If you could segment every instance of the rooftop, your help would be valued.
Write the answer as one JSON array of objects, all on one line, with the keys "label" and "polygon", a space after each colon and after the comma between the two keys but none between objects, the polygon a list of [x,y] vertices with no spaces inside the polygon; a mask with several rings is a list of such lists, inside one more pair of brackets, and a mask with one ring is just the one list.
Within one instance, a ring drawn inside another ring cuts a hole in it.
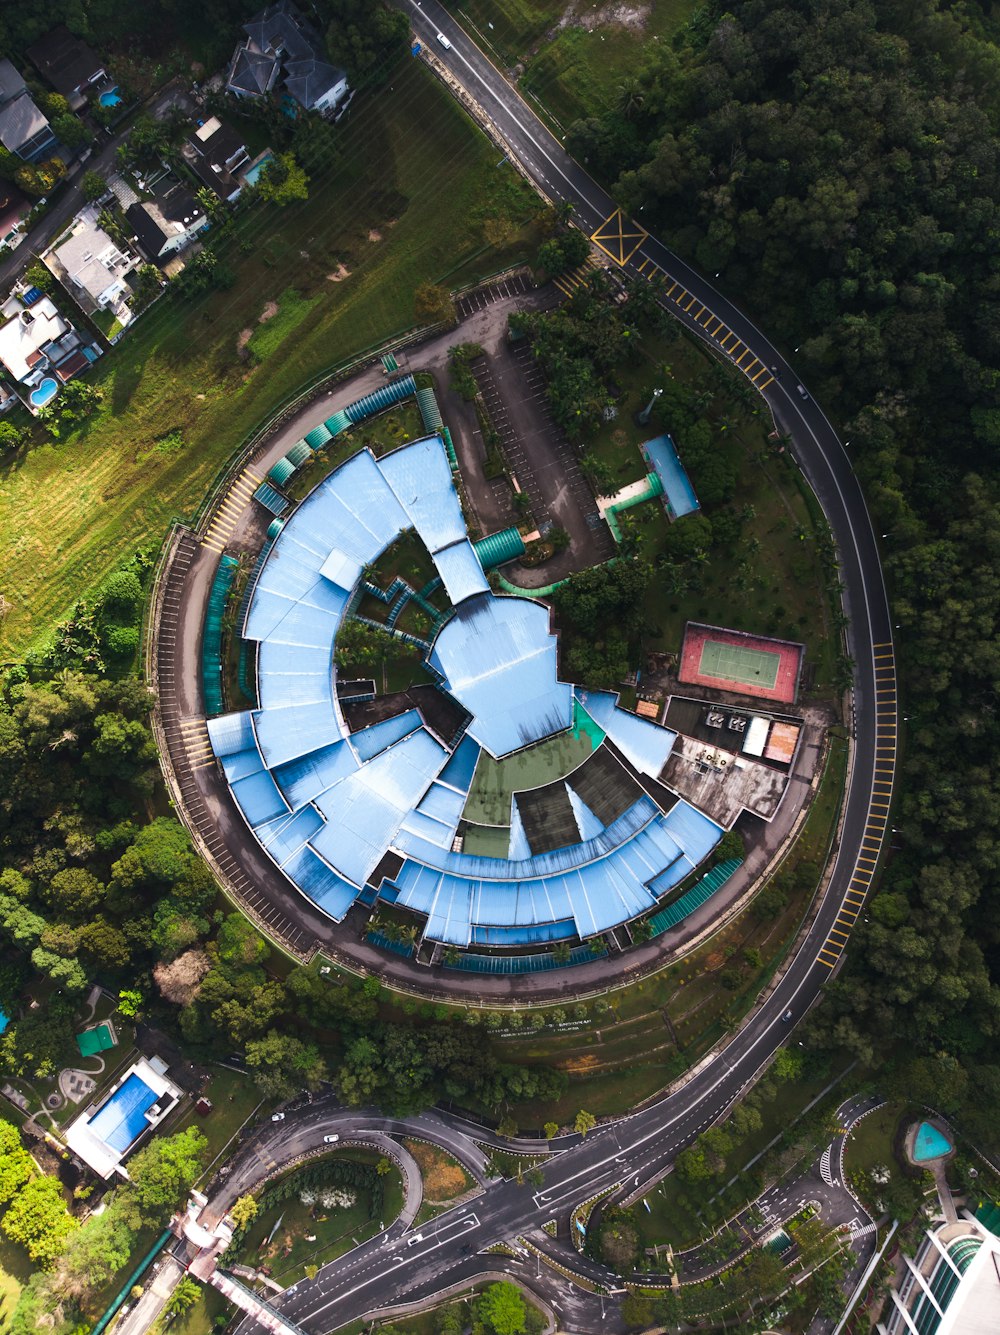
[{"label": "rooftop", "polygon": [[72,1122],[66,1132],[66,1144],[75,1155],[102,1177],[107,1178],[116,1170],[127,1177],[121,1163],[140,1137],[164,1118],[182,1095],[182,1090],[167,1077],[165,1064],[157,1057],[151,1060],[141,1057],[128,1068],[98,1105],[93,1105]]},{"label": "rooftop", "polygon": [[70,328],[47,296],[34,303],[30,310],[23,307],[15,298],[4,304],[3,313],[11,318],[0,329],[0,360],[15,380],[23,381],[31,374],[33,365],[38,361],[45,344],[57,339]]},{"label": "rooftop", "polygon": [[57,91],[67,97],[104,75],[103,63],[90,47],[79,38],[70,33],[66,27],[58,26],[27,50],[28,57],[40,72]]}]

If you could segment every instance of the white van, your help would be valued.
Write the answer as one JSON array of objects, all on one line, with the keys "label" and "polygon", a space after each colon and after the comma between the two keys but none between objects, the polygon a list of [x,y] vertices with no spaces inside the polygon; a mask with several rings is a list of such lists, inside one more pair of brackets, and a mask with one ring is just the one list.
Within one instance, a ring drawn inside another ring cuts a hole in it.
[{"label": "white van", "polygon": [[449,38],[439,31],[436,36],[436,40],[447,50],[452,49],[452,44]]}]

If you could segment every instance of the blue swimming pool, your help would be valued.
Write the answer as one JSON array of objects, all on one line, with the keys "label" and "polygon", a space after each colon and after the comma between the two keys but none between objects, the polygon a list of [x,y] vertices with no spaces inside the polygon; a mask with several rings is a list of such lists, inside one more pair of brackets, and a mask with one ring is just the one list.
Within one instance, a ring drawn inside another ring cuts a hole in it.
[{"label": "blue swimming pool", "polygon": [[125,1081],[88,1122],[89,1129],[114,1150],[123,1154],[147,1126],[145,1113],[157,1100],[157,1094],[134,1072]]},{"label": "blue swimming pool", "polygon": [[9,1017],[2,1011],[0,1011],[0,1035],[4,1032],[9,1023]]},{"label": "blue swimming pool", "polygon": [[926,1122],[922,1122],[918,1127],[914,1145],[913,1158],[915,1162],[922,1163],[941,1157],[951,1152],[954,1147],[948,1138],[936,1127]]},{"label": "blue swimming pool", "polygon": [[39,385],[30,392],[29,398],[32,405],[37,408],[43,407],[54,397],[58,389],[58,382],[52,378],[44,378]]},{"label": "blue swimming pool", "polygon": [[121,103],[122,99],[117,85],[115,87],[99,94],[99,102],[102,107],[112,107]]},{"label": "blue swimming pool", "polygon": [[641,447],[643,454],[662,482],[666,499],[675,518],[679,518],[700,509],[695,492],[680,460],[670,435],[664,435],[645,443]]},{"label": "blue swimming pool", "polygon": [[252,186],[257,185],[261,173],[263,169],[272,159],[274,155],[268,154],[246,172],[245,179],[246,183]]}]

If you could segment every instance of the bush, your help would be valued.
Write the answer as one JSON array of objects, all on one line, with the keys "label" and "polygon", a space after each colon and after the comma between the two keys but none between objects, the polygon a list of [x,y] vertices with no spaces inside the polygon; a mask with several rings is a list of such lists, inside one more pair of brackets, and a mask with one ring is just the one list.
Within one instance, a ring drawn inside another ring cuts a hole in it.
[{"label": "bush", "polygon": [[116,659],[130,659],[136,652],[139,642],[139,629],[134,626],[113,626],[107,636],[107,646],[109,654]]},{"label": "bush", "polygon": [[102,607],[113,608],[119,611],[133,613],[143,596],[142,586],[138,578],[132,571],[122,570],[116,572],[108,579],[103,588],[101,597]]}]

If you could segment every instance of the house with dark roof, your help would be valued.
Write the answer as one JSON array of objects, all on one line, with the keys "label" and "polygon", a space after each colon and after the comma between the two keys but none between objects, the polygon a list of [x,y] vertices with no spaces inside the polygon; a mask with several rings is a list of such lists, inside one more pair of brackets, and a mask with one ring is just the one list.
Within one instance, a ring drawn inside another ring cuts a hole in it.
[{"label": "house with dark roof", "polygon": [[46,80],[60,94],[66,98],[71,108],[76,110],[85,104],[87,92],[107,76],[102,62],[89,46],[60,25],[27,50],[28,57]]},{"label": "house with dark roof", "polygon": [[23,78],[8,59],[0,59],[0,144],[9,151],[28,161],[38,162],[56,145],[56,139],[47,119],[34,103]]},{"label": "house with dark roof", "polygon": [[125,211],[125,216],[134,232],[139,248],[149,261],[156,263],[184,249],[210,224],[202,207],[190,193],[182,189],[175,189],[161,198],[132,204]]},{"label": "house with dark roof", "polygon": [[200,182],[222,200],[232,202],[239,196],[244,182],[238,174],[250,160],[250,154],[240,135],[232,126],[216,117],[212,117],[196,128],[180,149],[186,162]]},{"label": "house with dark roof", "polygon": [[243,25],[246,36],[236,48],[227,76],[227,90],[241,98],[257,98],[278,90],[304,110],[330,115],[343,105],[349,94],[346,72],[327,61],[320,35],[303,17],[289,0],[278,0]]}]

